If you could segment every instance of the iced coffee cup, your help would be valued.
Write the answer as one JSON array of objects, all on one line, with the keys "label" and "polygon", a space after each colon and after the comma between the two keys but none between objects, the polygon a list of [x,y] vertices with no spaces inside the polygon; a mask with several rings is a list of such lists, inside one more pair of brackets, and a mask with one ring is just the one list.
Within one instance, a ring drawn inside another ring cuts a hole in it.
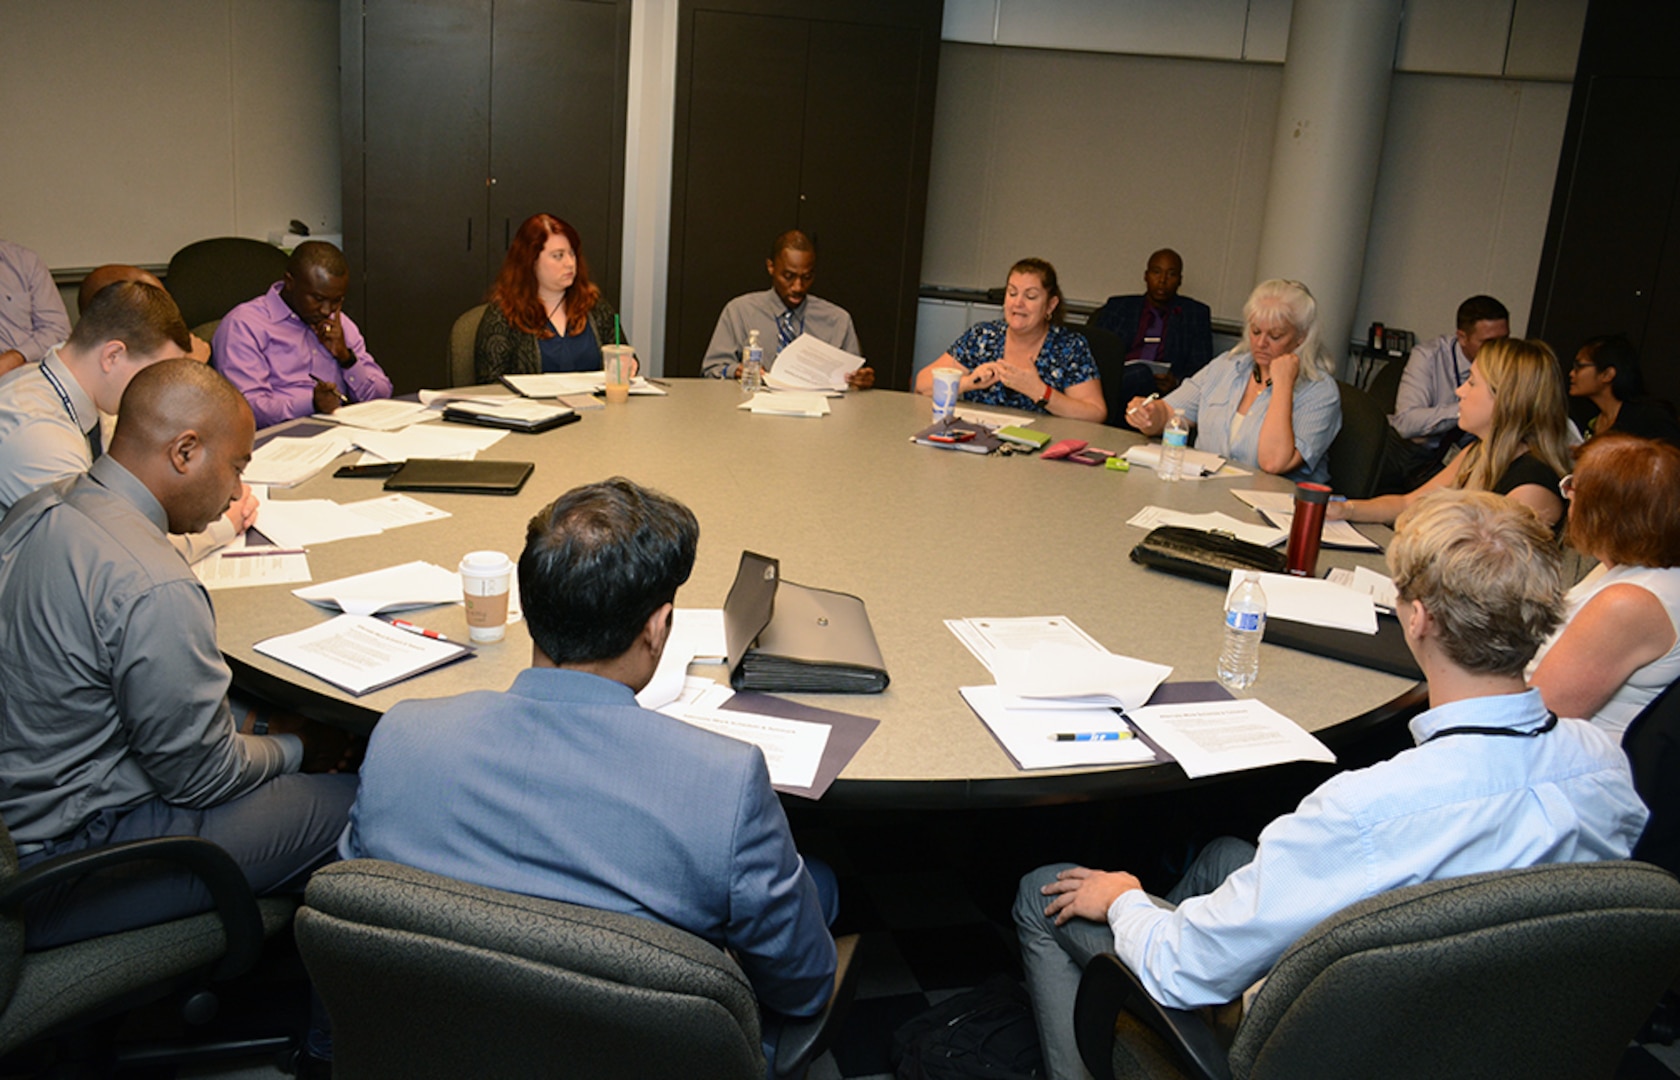
[{"label": "iced coffee cup", "polygon": [[634,368],[634,349],[627,345],[604,345],[601,347],[605,377],[605,396],[608,403],[623,403],[627,401]]}]

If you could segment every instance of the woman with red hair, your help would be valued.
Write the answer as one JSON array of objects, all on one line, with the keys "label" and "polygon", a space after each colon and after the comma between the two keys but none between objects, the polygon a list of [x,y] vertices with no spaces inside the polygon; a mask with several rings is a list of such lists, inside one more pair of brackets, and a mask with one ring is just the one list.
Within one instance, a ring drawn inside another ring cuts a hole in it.
[{"label": "woman with red hair", "polygon": [[602,370],[601,344],[614,342],[614,310],[590,279],[578,233],[569,223],[541,212],[527,219],[514,235],[476,335],[474,357],[477,382],[489,384],[505,374]]},{"label": "woman with red hair", "polygon": [[1600,560],[1600,565],[1570,591],[1568,621],[1538,652],[1530,681],[1542,694],[1548,708],[1559,715],[1587,719],[1618,738],[1643,708],[1680,675],[1680,499],[1680,450],[1668,443],[1611,432],[1594,438],[1579,449],[1575,469],[1560,485],[1571,504],[1565,538],[1577,551]]}]

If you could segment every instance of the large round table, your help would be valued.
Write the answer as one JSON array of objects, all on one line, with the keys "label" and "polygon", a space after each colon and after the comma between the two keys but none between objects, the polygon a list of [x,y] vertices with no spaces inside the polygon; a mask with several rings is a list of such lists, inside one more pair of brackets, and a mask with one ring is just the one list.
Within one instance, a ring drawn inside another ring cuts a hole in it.
[{"label": "large round table", "polygon": [[[1288,489],[1288,482],[1264,474],[1168,484],[1146,469],[1121,472],[1025,456],[993,457],[915,446],[909,437],[930,422],[929,399],[883,390],[847,394],[821,419],[751,415],[733,383],[676,379],[665,397],[644,397],[584,413],[581,421],[537,436],[510,434],[480,457],[533,461],[537,470],[518,497],[424,495],[422,500],[452,513],[450,518],[311,548],[308,560],[316,583],[421,558],[452,569],[466,551],[489,548],[518,556],[529,517],[570,487],[620,474],[689,504],[701,524],[698,560],[678,607],[721,608],[743,548],[777,557],[788,580],[863,597],[892,681],[884,694],[805,696],[796,700],[875,718],[881,723],[824,800],[878,806],[1001,805],[1116,797],[1185,783],[1176,764],[1022,772],[957,694],[957,686],[990,683],[990,675],[942,623],[950,617],[1067,616],[1112,651],[1174,666],[1173,681],[1212,679],[1221,638],[1223,589],[1142,568],[1127,557],[1144,532],[1126,521],[1145,505],[1253,518],[1232,488]],[[292,585],[218,591],[219,640],[240,685],[319,717],[365,732],[396,701],[507,686],[530,661],[531,644],[523,623],[511,625],[503,642],[480,648],[478,657],[358,698],[253,651],[255,641],[316,624],[328,616],[291,594]],[[1253,694],[1332,744],[1344,743],[1419,700],[1413,681],[1266,644]],[[383,494],[377,481],[332,478],[330,469],[277,498],[330,498],[345,502]],[[1099,425],[1041,416],[1039,430],[1119,451],[1139,436]],[[458,606],[423,610],[415,620],[464,641],[464,612]],[[1319,565],[1381,565],[1381,556],[1325,550]],[[693,669],[725,680],[722,667]]]}]

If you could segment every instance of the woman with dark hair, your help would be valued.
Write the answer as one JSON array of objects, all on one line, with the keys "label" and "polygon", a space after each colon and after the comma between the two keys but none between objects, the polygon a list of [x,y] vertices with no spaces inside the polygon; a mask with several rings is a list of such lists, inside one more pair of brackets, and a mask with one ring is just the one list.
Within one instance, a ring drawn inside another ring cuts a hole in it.
[{"label": "woman with dark hair", "polygon": [[1529,683],[1541,691],[1548,708],[1562,716],[1585,718],[1618,738],[1638,713],[1680,674],[1680,500],[1680,449],[1666,443],[1612,432],[1591,440],[1578,450],[1575,471],[1564,479],[1563,489],[1571,504],[1565,539],[1579,552],[1598,559],[1600,564],[1569,592],[1567,621],[1538,652]]},{"label": "woman with dark hair", "polygon": [[528,218],[514,235],[476,335],[474,355],[476,381],[492,383],[505,374],[531,374],[541,372],[598,371],[604,367],[600,345],[614,340],[614,310],[590,280],[578,233],[570,224],[544,212]]},{"label": "woman with dark hair", "polygon": [[965,372],[961,385],[964,397],[980,403],[1017,408],[1101,423],[1108,416],[1098,371],[1084,335],[1064,328],[1060,291],[1055,268],[1043,259],[1028,258],[1017,261],[1008,274],[1002,320],[973,325],[941,356],[917,375],[916,393],[932,394],[935,369],[954,368]]},{"label": "woman with dark hair", "polygon": [[1645,397],[1637,350],[1624,334],[1594,336],[1582,344],[1569,373],[1570,397],[1589,400],[1598,412],[1586,425],[1587,438],[1613,431],[1648,438],[1656,438],[1680,445],[1680,423],[1664,403]]},{"label": "woman with dark hair", "polygon": [[1458,388],[1460,428],[1477,439],[1425,483],[1408,493],[1330,503],[1327,517],[1358,522],[1391,523],[1418,498],[1445,487],[1492,491],[1528,506],[1544,524],[1556,528],[1566,510],[1557,485],[1568,469],[1567,421],[1560,366],[1551,348],[1541,341],[1501,337],[1485,342],[1472,362],[1468,379]]}]

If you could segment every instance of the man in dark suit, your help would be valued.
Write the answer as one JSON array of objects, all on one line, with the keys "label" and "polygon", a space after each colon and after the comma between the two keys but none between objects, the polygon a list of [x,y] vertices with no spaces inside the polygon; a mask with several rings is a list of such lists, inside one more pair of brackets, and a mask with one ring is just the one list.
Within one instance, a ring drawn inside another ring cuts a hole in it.
[{"label": "man in dark suit", "polygon": [[[1212,357],[1211,314],[1208,305],[1178,294],[1183,278],[1183,259],[1172,249],[1161,249],[1150,256],[1144,277],[1145,294],[1112,296],[1088,320],[1088,324],[1113,333],[1123,345],[1125,366],[1118,374],[1121,392],[1113,399],[1124,402],[1155,392],[1166,393],[1201,369]],[[1109,370],[1102,371],[1105,382],[1114,376]],[[1111,421],[1125,426],[1123,416],[1116,422],[1111,408]]]}]

